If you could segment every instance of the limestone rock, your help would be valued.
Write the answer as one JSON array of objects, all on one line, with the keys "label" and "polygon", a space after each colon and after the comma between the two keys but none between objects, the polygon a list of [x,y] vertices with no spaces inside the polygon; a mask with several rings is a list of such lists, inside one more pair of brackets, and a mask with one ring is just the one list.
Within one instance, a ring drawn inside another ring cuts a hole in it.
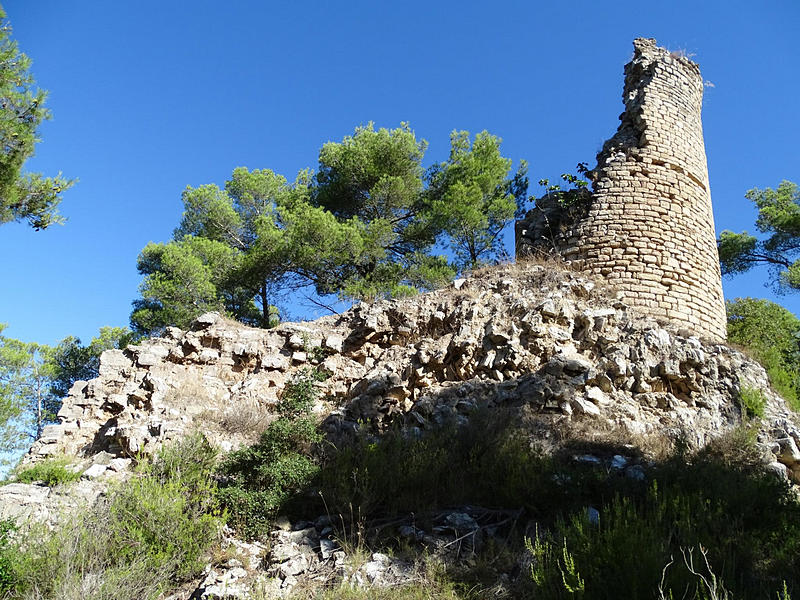
[{"label": "limestone rock", "polygon": [[[767,401],[759,442],[771,452],[775,472],[800,481],[799,433],[784,402],[771,391],[764,368],[730,347],[704,341],[642,316],[601,285],[573,272],[517,264],[474,275],[457,290],[451,287],[401,301],[361,304],[344,313],[303,325],[287,323],[270,330],[251,329],[215,315],[202,317],[187,332],[176,330],[127,350],[105,352],[99,378],[73,386],[59,414],[59,424],[48,427],[23,460],[28,465],[55,456],[75,457],[85,478],[63,490],[13,484],[0,489],[0,515],[54,522],[62,506],[92,503],[114,478],[125,477],[138,453],[146,454],[200,427],[212,442],[230,450],[253,440],[275,416],[275,407],[288,383],[311,368],[324,369],[328,379],[317,383],[320,398],[313,410],[333,444],[361,430],[374,435],[395,426],[415,438],[438,424],[463,424],[480,408],[508,410],[527,423],[616,427],[638,436],[688,431],[690,445],[701,445],[742,422],[737,397],[742,386],[762,390]],[[347,558],[325,528],[306,525],[271,533],[270,553],[264,549],[252,566],[215,566],[201,583],[205,597],[253,584],[255,572],[275,578],[276,593],[288,593],[297,583],[332,572],[356,584],[401,582],[413,575],[402,562],[372,556],[368,568],[347,566]],[[425,532],[410,525],[399,534],[444,554],[470,552],[484,542],[486,531],[475,526],[469,511],[457,511]],[[636,479],[646,479],[645,467],[623,455],[593,458],[599,467]]]}]

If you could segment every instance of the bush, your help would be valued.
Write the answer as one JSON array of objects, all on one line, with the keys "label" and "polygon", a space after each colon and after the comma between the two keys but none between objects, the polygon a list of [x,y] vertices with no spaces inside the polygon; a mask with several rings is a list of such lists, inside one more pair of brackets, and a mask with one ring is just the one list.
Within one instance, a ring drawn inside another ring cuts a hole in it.
[{"label": "bush", "polygon": [[766,399],[763,393],[757,389],[747,387],[743,387],[739,393],[739,402],[743,413],[750,417],[764,418],[765,413]]},{"label": "bush", "polygon": [[[661,598],[678,597],[702,599],[715,596],[697,573],[701,573],[719,591],[724,581],[733,598],[762,598],[768,589],[772,598],[781,581],[787,579],[785,594],[797,590],[798,548],[800,505],[786,484],[765,473],[759,461],[750,431],[735,431],[732,436],[689,456],[680,450],[672,459],[652,470],[652,481],[643,493],[619,495],[596,505],[600,521],[590,523],[585,507],[562,514],[551,527],[527,542],[532,564],[528,593],[537,599],[575,598],[566,586],[577,587],[577,580],[586,582],[582,597],[596,599],[635,598]],[[744,447],[740,455],[723,459],[722,454],[733,442]]]},{"label": "bush", "polygon": [[48,459],[29,467],[22,469],[16,473],[16,481],[24,483],[42,482],[49,487],[74,481],[80,479],[81,474],[68,468],[69,462],[66,458],[58,458],[56,459]]},{"label": "bush", "polygon": [[15,524],[9,520],[2,520],[0,523],[0,592],[4,591],[11,588],[14,582],[14,574],[15,570],[14,559],[14,550],[11,541],[11,536],[16,530]]},{"label": "bush", "polygon": [[125,600],[156,599],[182,582],[198,576],[205,563],[203,555],[217,537],[220,526],[211,470],[217,452],[200,436],[193,436],[166,448],[150,462],[142,463],[132,478],[110,493],[108,497],[87,513],[79,514],[52,532],[35,528],[4,546],[0,565],[8,565],[1,589],[7,597],[44,600]]},{"label": "bush", "polygon": [[[664,591],[673,590],[675,597],[702,598],[702,582],[683,562],[681,552],[695,547],[696,570],[700,569],[699,547],[706,548],[710,567],[736,598],[773,597],[782,580],[786,580],[788,593],[798,594],[800,579],[800,504],[786,483],[765,472],[752,429],[737,429],[695,453],[679,443],[673,456],[649,468],[644,482],[631,479],[618,472],[572,459],[577,454],[591,453],[606,457],[620,451],[614,447],[569,446],[551,458],[532,451],[525,436],[479,412],[468,426],[437,429],[415,438],[394,430],[378,439],[364,434],[333,451],[321,468],[317,483],[332,513],[345,519],[358,514],[361,529],[370,531],[370,519],[380,523],[395,515],[411,515],[424,529],[427,516],[442,508],[465,505],[521,509],[539,525],[539,541],[530,542],[540,555],[536,576],[512,596],[547,599],[564,598],[658,598],[661,575],[673,556],[675,560],[666,573]],[[587,518],[588,506],[599,510],[599,526]]]},{"label": "bush", "polygon": [[[509,427],[509,420],[496,409],[476,412],[465,426],[445,425],[414,437],[401,430],[390,430],[378,439],[364,433],[333,451],[322,467],[317,484],[330,510],[337,514],[350,514],[352,505],[364,517],[434,510],[441,507],[468,504],[524,508],[535,514],[545,514],[580,504],[597,493],[606,478],[594,470],[567,460],[562,461],[532,450],[526,433]],[[568,488],[562,484],[566,479],[573,483]],[[630,479],[620,485],[636,485]]]},{"label": "bush", "polygon": [[800,320],[789,311],[777,304],[764,299],[738,298],[725,304],[728,318],[727,329],[729,342],[748,348],[763,365],[775,390],[784,398],[793,410],[800,411]]},{"label": "bush", "polygon": [[282,418],[270,425],[257,444],[232,453],[221,467],[220,471],[225,477],[219,487],[218,494],[221,503],[227,510],[229,524],[250,539],[255,539],[265,531],[287,501],[310,484],[319,469],[310,454],[310,445],[320,439],[314,423],[306,418],[293,421]]},{"label": "bush", "polygon": [[286,387],[278,405],[278,410],[281,416],[266,429],[257,443],[234,452],[225,459],[219,469],[222,481],[218,490],[219,501],[227,509],[228,523],[249,539],[256,538],[265,531],[286,502],[309,485],[317,473],[318,467],[311,450],[322,438],[313,419],[306,415],[312,407],[317,393],[313,383],[322,377],[317,370],[303,370]]},{"label": "bush", "polygon": [[298,417],[308,413],[317,397],[317,392],[314,383],[325,380],[327,376],[324,371],[317,368],[313,369],[306,368],[296,374],[286,387],[277,406],[277,410],[280,415],[289,419]]}]

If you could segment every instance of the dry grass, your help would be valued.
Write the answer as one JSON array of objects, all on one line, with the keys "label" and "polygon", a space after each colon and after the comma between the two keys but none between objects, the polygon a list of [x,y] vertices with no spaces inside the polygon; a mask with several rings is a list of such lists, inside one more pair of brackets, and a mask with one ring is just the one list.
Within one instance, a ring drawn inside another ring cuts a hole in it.
[{"label": "dry grass", "polygon": [[275,418],[275,414],[271,412],[266,408],[259,405],[245,404],[236,404],[238,405],[228,407],[221,415],[217,412],[217,421],[224,432],[235,435],[240,435],[248,439],[256,439],[268,426]]},{"label": "dry grass", "polygon": [[171,387],[165,398],[165,403],[174,405],[179,407],[191,404],[194,405],[206,405],[211,401],[211,397],[204,385],[194,377],[178,387]]},{"label": "dry grass", "polygon": [[556,449],[568,449],[573,452],[604,452],[609,454],[618,453],[630,456],[637,455],[651,461],[663,461],[673,454],[676,446],[676,440],[667,433],[653,433],[646,435],[633,432],[621,425],[610,422],[562,419],[553,424],[554,442]]}]

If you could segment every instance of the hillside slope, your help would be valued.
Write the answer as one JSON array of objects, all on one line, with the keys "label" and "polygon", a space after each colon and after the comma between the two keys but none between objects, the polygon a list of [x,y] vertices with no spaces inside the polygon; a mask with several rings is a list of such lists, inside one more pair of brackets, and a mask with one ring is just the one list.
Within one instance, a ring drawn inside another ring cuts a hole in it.
[{"label": "hillside slope", "polygon": [[[383,432],[402,430],[412,440],[447,424],[466,425],[478,411],[503,412],[508,424],[523,431],[537,451],[556,453],[566,440],[611,441],[630,449],[629,455],[590,456],[584,460],[621,469],[634,480],[654,454],[678,441],[696,449],[742,424],[741,391],[759,390],[767,400],[764,418],[757,422],[759,447],[765,463],[780,476],[800,482],[800,434],[784,401],[771,391],[763,368],[740,352],[644,317],[617,300],[613,290],[558,265],[533,261],[489,269],[457,281],[447,288],[405,300],[361,303],[345,313],[305,323],[285,323],[272,330],[251,329],[212,313],[200,317],[187,332],[169,328],[165,336],[102,354],[99,378],[74,385],[59,414],[60,423],[49,427],[22,462],[29,466],[54,457],[69,457],[82,473],[82,481],[64,489],[17,483],[0,488],[0,516],[56,521],[67,507],[95,502],[113,481],[128,478],[134,461],[198,430],[225,452],[249,443],[275,418],[276,407],[287,384],[312,368],[328,377],[314,384],[319,391],[313,412],[329,442],[338,448],[360,431],[379,439]],[[299,581],[344,558],[325,549],[325,521],[310,513],[297,532],[273,532],[273,550],[246,544],[228,532],[227,542],[254,556],[253,571],[272,573],[275,590],[289,590]],[[212,598],[224,586],[229,598],[245,593],[229,581],[254,575],[235,561],[230,568],[208,570],[194,597]],[[357,572],[362,582],[389,583],[402,580],[397,562],[378,556]],[[464,508],[440,514],[441,519],[478,519]]]}]

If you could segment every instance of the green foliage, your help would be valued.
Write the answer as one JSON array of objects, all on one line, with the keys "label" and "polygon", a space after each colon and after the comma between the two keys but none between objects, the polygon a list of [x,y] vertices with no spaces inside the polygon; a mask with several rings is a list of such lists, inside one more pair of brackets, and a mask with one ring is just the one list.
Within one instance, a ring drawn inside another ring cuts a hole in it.
[{"label": "green foliage", "polygon": [[20,470],[15,473],[15,480],[19,482],[26,483],[40,482],[49,487],[71,482],[80,479],[80,473],[68,468],[70,462],[65,459],[48,459],[29,467]]},{"label": "green foliage", "polygon": [[[506,433],[503,421],[497,422],[483,413],[476,415],[466,427],[445,426],[418,438],[409,437],[400,431],[389,431],[377,439],[364,433],[338,448],[326,460],[317,482],[332,513],[347,515],[353,506],[365,517],[422,511],[439,507],[473,503],[480,505],[533,507],[532,502],[547,502],[550,495],[557,492],[557,487],[547,480],[550,459],[531,452],[521,436]],[[535,496],[530,494],[531,489],[537,489]]]},{"label": "green foliage", "polygon": [[50,112],[45,107],[46,92],[36,88],[30,69],[31,61],[24,53],[20,52],[17,43],[11,39],[11,28],[7,21],[5,12],[0,7],[0,96],[0,137],[2,144],[0,155],[0,224],[15,221],[26,221],[36,230],[44,229],[53,224],[64,222],[57,211],[61,198],[61,193],[73,185],[74,181],[64,179],[60,174],[55,177],[43,177],[40,173],[22,173],[23,164],[34,154],[35,145],[39,140],[38,131],[42,122],[50,118]]},{"label": "green foliage", "polygon": [[772,281],[778,289],[791,291],[800,289],[800,189],[794,182],[782,181],[776,189],[768,188],[763,190],[756,188],[750,190],[744,195],[757,206],[759,213],[756,223],[757,230],[768,237],[760,239],[745,232],[737,233],[722,231],[718,240],[718,248],[723,275],[731,275],[746,272],[756,264],[765,264],[770,268]]},{"label": "green foliage", "polygon": [[777,352],[784,364],[796,363],[800,354],[800,319],[782,306],[765,299],[739,298],[726,302],[728,339],[732,342],[760,351],[771,349]]},{"label": "green foliage", "polygon": [[278,512],[293,496],[307,487],[317,474],[318,467],[312,455],[312,447],[322,439],[314,420],[307,416],[316,397],[316,391],[313,384],[320,376],[317,371],[306,370],[297,375],[286,387],[278,405],[280,417],[268,426],[256,444],[231,453],[220,466],[220,473],[224,476],[218,492],[220,501],[227,510],[229,523],[249,538],[256,538],[263,535]]},{"label": "green foliage", "polygon": [[567,547],[567,541],[565,537],[560,552],[549,536],[540,536],[537,529],[536,535],[533,539],[525,538],[525,546],[531,558],[530,573],[531,579],[541,594],[548,594],[555,596],[565,593],[575,597],[582,597],[585,590],[585,581],[576,570],[575,560]]},{"label": "green foliage", "polygon": [[[585,508],[563,512],[549,529],[527,544],[532,559],[531,576],[532,596],[538,598],[572,598],[579,579],[585,583],[584,598],[633,598],[678,597],[704,599],[714,590],[720,592],[723,580],[730,588],[732,597],[759,597],[794,569],[797,525],[793,521],[800,507],[786,485],[763,472],[753,437],[745,433],[735,433],[731,439],[722,441],[690,457],[679,452],[666,463],[655,468],[651,483],[632,494],[615,493],[598,503],[599,521],[590,523]],[[705,565],[697,565],[692,557],[691,548],[700,549]],[[733,456],[728,450],[733,443],[742,449],[741,456]],[[784,525],[790,527],[791,533],[783,530]],[[800,583],[792,578],[791,587]]]},{"label": "green foliage", "polygon": [[728,341],[747,347],[764,366],[775,389],[789,404],[795,411],[800,408],[800,320],[789,311],[779,305],[767,300],[748,298],[739,298],[726,303],[728,318]]},{"label": "green foliage", "polygon": [[[55,371],[51,358],[53,352],[52,348],[40,344],[24,342],[3,336],[4,324],[0,324],[0,450],[14,454],[25,448],[28,442],[39,437],[45,425],[55,420],[57,411],[60,405],[59,399],[51,393],[50,386]],[[10,457],[6,455],[3,460],[7,461]]]},{"label": "green foliage", "polygon": [[0,594],[13,587],[15,576],[15,564],[16,553],[12,543],[11,536],[16,532],[17,528],[13,521],[6,519],[0,522]]},{"label": "green foliage", "polygon": [[[413,513],[418,520],[444,506],[497,506],[522,508],[540,525],[538,536],[529,542],[533,557],[533,578],[514,597],[551,598],[658,598],[661,576],[672,557],[678,557],[664,574],[664,591],[673,590],[675,597],[700,598],[707,592],[701,579],[682,561],[681,549],[707,547],[707,558],[719,584],[724,581],[734,597],[758,597],[766,591],[774,595],[778,581],[787,580],[787,593],[794,593],[800,582],[793,574],[800,565],[800,504],[785,483],[764,471],[752,430],[737,430],[698,452],[689,453],[681,445],[671,458],[648,469],[647,481],[631,480],[620,473],[572,460],[587,449],[568,449],[554,457],[544,457],[531,450],[526,440],[480,415],[464,428],[437,429],[418,437],[406,437],[394,431],[377,439],[364,435],[336,449],[322,466],[317,485],[333,515],[358,514],[369,520]],[[597,508],[600,521],[588,519],[587,507]],[[601,455],[609,455],[617,449],[597,448]],[[695,564],[695,572],[709,573]]]},{"label": "green foliage", "polygon": [[155,569],[168,565],[178,580],[188,579],[199,573],[204,565],[203,555],[209,544],[216,537],[218,522],[211,512],[213,495],[208,487],[204,495],[200,497],[201,488],[187,489],[181,480],[170,480],[163,482],[145,475],[131,481],[113,497],[109,505],[108,543],[114,550],[114,560],[121,565],[129,565],[141,561]]},{"label": "green foliage", "polygon": [[139,272],[146,277],[140,287],[141,299],[135,300],[131,321],[132,329],[141,334],[154,334],[171,325],[185,328],[194,318],[207,311],[214,310],[228,313],[248,324],[269,327],[277,324],[277,310],[272,303],[275,287],[283,278],[283,251],[272,244],[264,245],[259,232],[276,218],[277,205],[286,203],[297,187],[288,185],[284,178],[268,170],[249,171],[238,167],[224,190],[214,185],[204,185],[197,188],[187,187],[182,194],[184,213],[171,241],[166,244],[149,244],[140,254],[137,265]]},{"label": "green foliage", "polygon": [[432,207],[433,213],[442,223],[459,267],[474,269],[485,259],[502,255],[502,243],[501,234],[506,225],[514,218],[517,204],[513,191],[524,196],[526,190],[521,188],[528,165],[523,162],[511,183],[508,177],[513,161],[503,158],[500,153],[500,139],[484,131],[477,134],[472,144],[467,131],[454,131],[451,135],[451,149],[448,161],[436,166],[431,173],[430,193],[435,199]]},{"label": "green foliage", "polygon": [[204,565],[204,554],[217,537],[220,524],[211,475],[217,452],[200,436],[193,436],[165,449],[151,462],[143,463],[132,478],[112,491],[107,498],[88,513],[80,515],[53,531],[35,529],[0,544],[0,591],[8,597],[47,600],[134,600],[159,598],[183,582],[198,576]]},{"label": "green foliage", "polygon": [[277,410],[280,415],[288,419],[296,418],[308,413],[311,409],[318,394],[314,384],[325,379],[325,373],[318,369],[306,369],[300,370],[286,386],[277,406]]},{"label": "green foliage", "polygon": [[747,416],[752,417],[763,418],[765,414],[766,400],[765,396],[760,390],[747,387],[744,387],[740,390],[738,398],[743,411]]},{"label": "green foliage", "polygon": [[167,244],[148,244],[139,256],[138,271],[146,277],[140,287],[142,298],[133,302],[134,310],[131,316],[131,325],[134,331],[142,335],[159,333],[169,325],[186,328],[193,319],[205,312],[216,310],[225,312],[226,299],[235,301],[235,293],[225,294],[225,278],[239,265],[239,257],[235,250],[218,241],[187,235],[181,239]]},{"label": "green foliage", "polygon": [[66,396],[70,386],[78,379],[88,379],[97,375],[100,354],[105,349],[128,343],[132,336],[126,329],[109,327],[101,328],[99,336],[93,339],[88,347],[82,346],[78,338],[67,337],[54,348],[41,344],[25,342],[3,336],[4,324],[0,324],[0,449],[7,453],[2,460],[9,463],[34,439],[40,437],[45,426],[56,421],[62,398]]},{"label": "green foliage", "polygon": [[782,583],[782,590],[778,591],[776,595],[778,600],[791,600],[791,596],[788,591],[785,579]]},{"label": "green foliage", "polygon": [[336,279],[328,279],[317,291],[323,293],[341,292],[350,298],[369,298],[383,295],[396,296],[406,295],[412,289],[433,289],[453,277],[454,273],[445,260],[432,258],[429,253],[440,231],[424,190],[422,161],[427,145],[427,141],[417,139],[407,123],[393,130],[383,128],[376,130],[371,123],[356,129],[352,136],[347,136],[339,143],[327,142],[319,152],[319,170],[312,188],[311,203],[334,215],[339,223],[347,223],[358,230],[361,238],[361,252],[340,263]]},{"label": "green foliage", "polygon": [[[148,245],[139,256],[138,269],[144,277],[131,319],[133,330],[143,334],[159,333],[167,325],[184,326],[205,310],[221,310],[249,324],[268,328],[277,322],[276,298],[302,288],[312,288],[319,297],[334,295],[344,300],[401,297],[438,287],[450,281],[459,269],[503,257],[500,232],[513,216],[516,196],[524,197],[527,189],[526,165],[524,161],[515,175],[509,179],[511,161],[500,156],[499,139],[482,131],[471,144],[468,132],[453,132],[451,158],[425,172],[422,163],[427,142],[418,139],[406,123],[395,129],[376,129],[370,122],[339,142],[327,142],[319,152],[319,173],[301,171],[293,183],[269,170],[235,169],[224,190],[213,184],[187,189],[183,193],[184,215],[170,243]],[[434,248],[449,246],[457,256],[456,265],[434,252]]]},{"label": "green foliage", "polygon": [[537,182],[545,191],[544,199],[545,198],[554,200],[563,206],[569,206],[583,197],[579,192],[586,190],[588,186],[588,181],[579,176],[588,174],[588,168],[586,163],[578,163],[576,169],[580,175],[568,173],[561,173],[560,178],[566,187],[562,189],[562,184],[551,184],[549,179],[542,179]]},{"label": "green foliage", "polygon": [[[419,205],[423,184],[422,178],[424,171],[421,163],[427,146],[426,140],[418,141],[407,123],[393,130],[383,128],[376,131],[372,123],[356,128],[354,135],[345,137],[341,143],[327,142],[319,152],[319,170],[315,192],[315,204],[324,207],[339,218],[357,217],[365,222],[394,215],[398,223],[393,229],[400,239],[413,244],[417,238],[426,241],[426,226],[413,225],[413,212],[423,207]],[[405,232],[410,225],[413,231]]]}]

